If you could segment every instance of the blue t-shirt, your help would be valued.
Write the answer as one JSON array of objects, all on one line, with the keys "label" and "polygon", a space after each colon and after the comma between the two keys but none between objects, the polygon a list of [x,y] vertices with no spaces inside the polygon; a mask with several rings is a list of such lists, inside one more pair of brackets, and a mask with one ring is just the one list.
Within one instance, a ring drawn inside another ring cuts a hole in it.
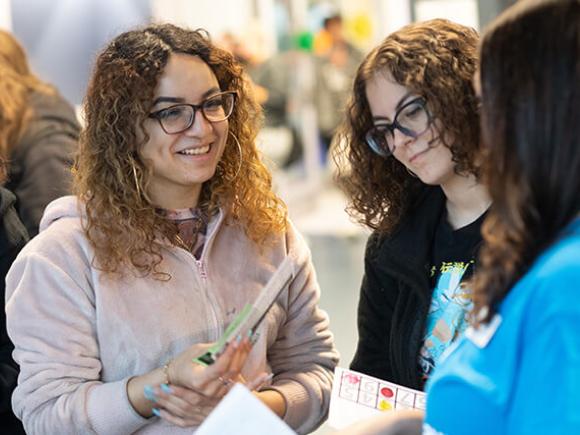
[{"label": "blue t-shirt", "polygon": [[489,324],[476,330],[471,328],[450,348],[432,375],[427,386],[427,405],[424,434],[495,434],[580,434],[580,219],[567,228],[567,234],[541,256],[526,275],[517,283],[499,307],[498,313]]}]

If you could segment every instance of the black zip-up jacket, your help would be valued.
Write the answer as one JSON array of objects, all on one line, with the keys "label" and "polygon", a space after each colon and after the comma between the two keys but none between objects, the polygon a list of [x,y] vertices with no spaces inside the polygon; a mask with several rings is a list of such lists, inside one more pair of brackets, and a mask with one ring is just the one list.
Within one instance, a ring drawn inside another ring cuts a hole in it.
[{"label": "black zip-up jacket", "polygon": [[14,208],[15,195],[0,186],[0,296],[3,304],[0,314],[0,432],[13,435],[25,434],[21,422],[13,415],[11,407],[11,395],[16,385],[19,368],[12,358],[12,352],[14,348],[7,334],[4,304],[5,296],[5,277],[12,263],[20,250],[28,240],[26,230],[18,217]]},{"label": "black zip-up jacket", "polygon": [[351,364],[351,369],[392,382],[416,389],[424,389],[419,364],[419,355],[432,294],[432,288],[429,277],[432,247],[436,230],[445,206],[445,197],[440,187],[424,187],[397,229],[389,236],[371,235],[367,243],[365,258],[365,272],[360,293],[358,312],[358,326],[359,340],[355,356]]}]

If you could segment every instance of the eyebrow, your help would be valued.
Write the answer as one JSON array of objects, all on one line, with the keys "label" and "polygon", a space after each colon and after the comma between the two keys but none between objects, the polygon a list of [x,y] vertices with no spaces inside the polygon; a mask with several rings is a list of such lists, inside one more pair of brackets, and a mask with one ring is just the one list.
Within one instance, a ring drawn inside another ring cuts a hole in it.
[{"label": "eyebrow", "polygon": [[[395,115],[399,109],[408,101],[410,97],[415,97],[414,93],[410,92],[408,92],[400,99],[395,108]],[[373,117],[373,121],[390,121],[390,118],[383,116],[375,116],[377,117]]]},{"label": "eyebrow", "polygon": [[[177,103],[177,104],[186,102],[184,98],[178,97],[160,96],[154,100],[153,105],[154,106],[160,103]],[[214,86],[206,91],[201,96],[202,102],[211,95],[219,92],[220,90],[219,88]]]}]

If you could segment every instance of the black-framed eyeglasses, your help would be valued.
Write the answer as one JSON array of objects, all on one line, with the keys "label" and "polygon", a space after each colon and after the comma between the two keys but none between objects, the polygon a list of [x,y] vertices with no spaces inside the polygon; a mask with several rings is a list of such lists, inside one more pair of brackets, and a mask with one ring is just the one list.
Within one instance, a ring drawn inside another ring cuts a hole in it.
[{"label": "black-framed eyeglasses", "polygon": [[206,120],[213,123],[224,121],[232,114],[237,96],[237,91],[227,91],[213,95],[202,102],[198,105],[190,104],[178,104],[150,113],[149,117],[157,120],[164,131],[168,134],[178,134],[188,129],[194,124],[196,112],[200,110]]},{"label": "black-framed eyeglasses", "polygon": [[407,136],[416,139],[427,131],[433,122],[432,116],[426,106],[426,100],[422,97],[418,97],[408,102],[398,109],[395,115],[392,123],[381,123],[373,126],[365,135],[365,139],[370,148],[376,153],[383,157],[390,157],[394,152],[396,147],[395,142],[395,129],[397,129]]}]

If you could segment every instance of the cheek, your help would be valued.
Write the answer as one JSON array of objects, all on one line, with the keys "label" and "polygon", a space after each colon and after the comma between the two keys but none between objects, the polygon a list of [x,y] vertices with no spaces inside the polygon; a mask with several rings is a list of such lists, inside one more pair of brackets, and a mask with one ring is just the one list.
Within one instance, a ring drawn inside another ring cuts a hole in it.
[{"label": "cheek", "polygon": [[[216,135],[219,139],[218,138],[219,146],[219,157],[221,158],[225,149],[226,145],[228,141],[228,133],[229,129],[226,121],[223,126],[217,125],[215,129]],[[234,146],[238,147],[237,146],[234,142],[233,137],[231,142]]]}]

